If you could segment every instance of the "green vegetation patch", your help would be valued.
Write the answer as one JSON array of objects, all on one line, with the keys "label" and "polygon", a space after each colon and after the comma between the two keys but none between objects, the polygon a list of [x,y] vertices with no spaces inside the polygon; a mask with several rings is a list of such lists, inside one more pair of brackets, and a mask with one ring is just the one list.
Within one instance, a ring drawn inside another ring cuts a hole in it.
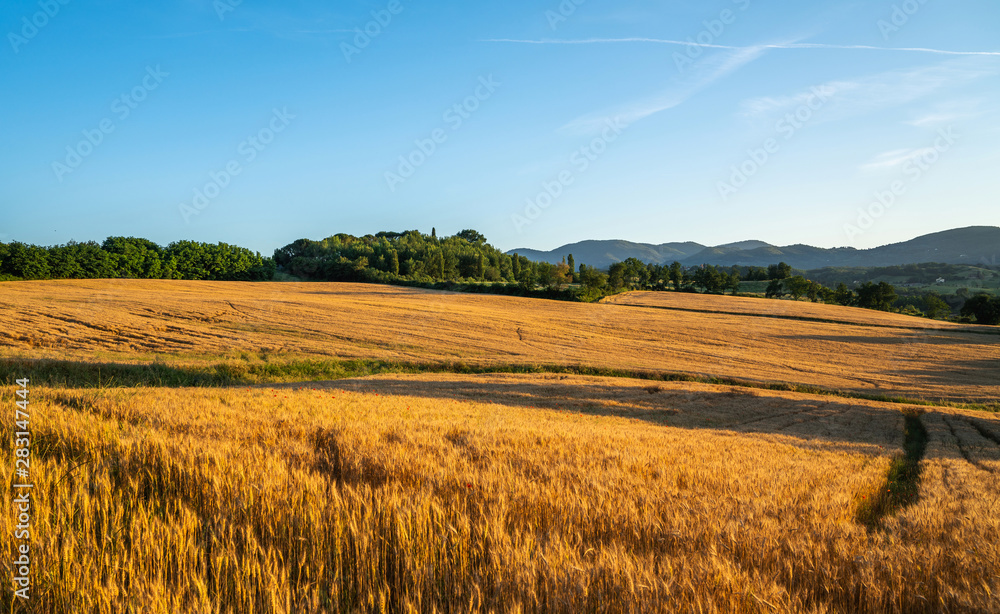
[{"label": "green vegetation patch", "polygon": [[882,528],[885,518],[916,502],[919,496],[919,490],[921,469],[920,462],[924,455],[928,438],[927,432],[918,414],[912,413],[906,415],[904,425],[904,454],[896,457],[892,460],[885,482],[877,492],[864,495],[858,507],[856,518],[858,522],[873,530]]}]

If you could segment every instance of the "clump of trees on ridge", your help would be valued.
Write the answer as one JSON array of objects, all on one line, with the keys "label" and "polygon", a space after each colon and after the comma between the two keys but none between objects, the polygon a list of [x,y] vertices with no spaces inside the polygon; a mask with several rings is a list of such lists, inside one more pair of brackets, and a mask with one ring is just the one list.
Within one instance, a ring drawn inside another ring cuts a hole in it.
[{"label": "clump of trees on ridge", "polygon": [[127,278],[244,281],[261,281],[273,279],[275,271],[273,260],[244,248],[223,243],[211,244],[188,241],[178,241],[163,247],[145,239],[128,237],[110,237],[102,243],[90,242],[81,243],[71,242],[63,245],[43,247],[16,242],[5,244],[0,242],[0,280],[83,279]]}]

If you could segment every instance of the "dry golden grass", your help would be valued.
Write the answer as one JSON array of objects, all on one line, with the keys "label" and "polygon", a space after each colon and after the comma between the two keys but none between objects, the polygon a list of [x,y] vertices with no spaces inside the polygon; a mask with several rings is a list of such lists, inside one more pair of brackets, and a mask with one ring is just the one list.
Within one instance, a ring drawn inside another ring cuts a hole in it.
[{"label": "dry golden grass", "polygon": [[[930,439],[919,499],[873,532],[857,522],[858,510],[883,487],[891,458],[901,452],[903,415],[900,406],[740,388],[553,375],[383,376],[322,384],[246,389],[33,389],[33,480],[36,485],[33,612],[576,612],[985,612],[1000,609],[1000,540],[997,480],[1000,422],[994,415],[945,410],[924,415]],[[13,518],[9,496],[0,503],[0,548],[10,548]],[[2,454],[11,454],[11,425],[2,423]],[[5,389],[0,406],[12,407],[13,395]],[[11,468],[4,462],[2,480],[12,481]]]},{"label": "dry golden grass", "polygon": [[[155,357],[180,362],[266,355],[270,361],[298,357],[378,358],[417,361],[462,361],[481,364],[523,363],[651,370],[743,379],[756,382],[784,382],[852,392],[937,400],[990,401],[1000,397],[1000,335],[967,333],[987,327],[961,327],[914,318],[804,303],[671,294],[616,297],[616,302],[655,302],[715,313],[647,308],[617,304],[581,304],[497,296],[458,294],[362,284],[263,284],[125,280],[5,282],[0,289],[0,355],[95,360],[150,361]],[[724,312],[757,309],[787,311],[787,317],[762,317]],[[851,323],[801,321],[817,317]]]}]

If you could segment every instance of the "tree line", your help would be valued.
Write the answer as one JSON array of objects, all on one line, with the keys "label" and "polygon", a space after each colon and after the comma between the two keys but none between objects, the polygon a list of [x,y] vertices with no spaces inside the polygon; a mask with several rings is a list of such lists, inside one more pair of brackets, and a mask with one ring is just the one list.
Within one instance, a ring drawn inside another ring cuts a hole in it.
[{"label": "tree line", "polygon": [[[438,237],[434,228],[429,235],[416,231],[386,232],[358,237],[341,233],[319,241],[300,239],[274,251],[273,259],[234,245],[178,241],[162,247],[152,241],[131,237],[110,237],[102,243],[90,242],[43,247],[16,242],[0,244],[0,280],[77,279],[118,278],[241,281],[270,281],[279,273],[304,280],[390,283],[466,291],[514,294],[590,302],[612,294],[630,290],[671,291],[738,294],[743,281],[768,282],[765,297],[785,298],[908,313],[916,309],[912,304],[900,309],[897,288],[885,282],[867,282],[852,290],[842,282],[834,289],[795,273],[786,262],[762,267],[683,266],[678,262],[668,264],[644,263],[634,257],[612,264],[606,272],[584,264],[577,265],[571,253],[559,263],[534,262],[516,254],[506,254],[488,243],[485,236],[474,230],[464,230],[450,237]],[[960,311],[963,318],[985,324],[1000,324],[1000,298],[983,295],[968,297]],[[921,314],[935,319],[952,314],[952,307],[934,292],[924,296]]]},{"label": "tree line", "polygon": [[131,237],[109,237],[102,243],[92,242],[71,242],[60,245],[45,247],[17,242],[0,243],[0,280],[85,279],[121,278],[238,281],[261,281],[273,279],[275,269],[273,260],[245,248],[222,243],[212,244],[189,241],[178,241],[162,247],[146,239]]},{"label": "tree line", "polygon": [[[834,289],[795,273],[791,266],[783,262],[765,267],[720,267],[705,265],[685,268],[678,261],[668,265],[644,263],[633,257],[610,266],[608,275],[604,276],[583,266],[578,277],[585,286],[591,286],[609,294],[627,290],[702,292],[716,294],[738,294],[742,281],[769,281],[764,294],[766,298],[781,298],[790,297],[794,300],[805,298],[810,301],[884,311],[892,311],[938,319],[953,314],[952,306],[937,292],[929,292],[921,298],[921,309],[909,303],[901,306],[896,287],[884,281],[862,283],[852,290],[842,282]],[[982,294],[967,298],[959,313],[964,320],[989,325],[1000,325],[1000,297]]]}]

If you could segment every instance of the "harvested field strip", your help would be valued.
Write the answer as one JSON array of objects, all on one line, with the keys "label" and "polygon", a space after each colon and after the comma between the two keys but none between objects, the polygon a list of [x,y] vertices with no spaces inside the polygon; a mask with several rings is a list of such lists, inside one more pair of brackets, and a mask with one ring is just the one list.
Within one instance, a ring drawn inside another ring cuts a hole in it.
[{"label": "harvested field strip", "polygon": [[706,377],[693,374],[576,366],[517,364],[481,365],[449,362],[435,363],[414,363],[374,360],[320,361],[315,360],[266,363],[247,363],[232,361],[207,365],[129,364],[0,358],[0,383],[11,385],[17,377],[27,377],[41,385],[85,388],[115,386],[147,386],[166,387],[263,385],[280,383],[322,381],[385,374],[450,373],[460,374],[542,373],[624,378],[668,382],[690,382],[802,393],[910,405],[950,407],[1000,413],[1000,403],[985,404],[914,399],[898,396],[875,395],[781,382],[758,382],[722,377]]}]

